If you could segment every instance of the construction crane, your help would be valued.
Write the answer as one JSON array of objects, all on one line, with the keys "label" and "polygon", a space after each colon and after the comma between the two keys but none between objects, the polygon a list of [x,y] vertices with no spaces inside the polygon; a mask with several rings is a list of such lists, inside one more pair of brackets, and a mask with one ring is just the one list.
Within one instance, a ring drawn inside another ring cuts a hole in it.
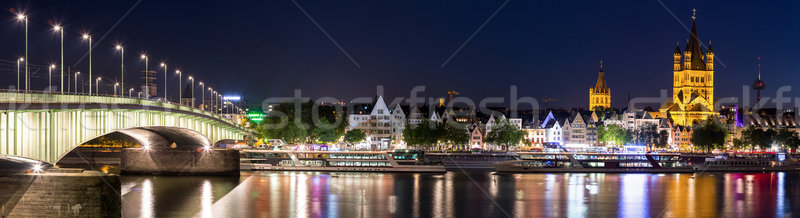
[{"label": "construction crane", "polygon": [[544,102],[544,107],[545,105],[544,109],[546,110],[548,109],[548,105],[550,105],[547,103],[552,102],[559,101],[559,99],[551,98],[550,98],[546,96],[541,100]]},{"label": "construction crane", "polygon": [[452,101],[454,95],[459,95],[460,93],[456,91],[452,90],[448,90],[447,92],[449,95],[449,100]]}]

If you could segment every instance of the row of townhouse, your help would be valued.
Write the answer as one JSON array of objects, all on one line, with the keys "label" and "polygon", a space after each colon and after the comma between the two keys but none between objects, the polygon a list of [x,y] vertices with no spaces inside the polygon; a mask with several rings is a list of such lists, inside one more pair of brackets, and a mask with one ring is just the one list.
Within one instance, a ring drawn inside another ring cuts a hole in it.
[{"label": "row of townhouse", "polygon": [[484,124],[474,116],[474,111],[468,115],[459,114],[450,109],[440,114],[434,110],[430,111],[428,116],[423,115],[419,108],[413,105],[408,107],[410,113],[406,114],[400,105],[394,105],[391,110],[386,104],[381,95],[371,104],[371,109],[350,114],[348,118],[349,122],[348,130],[358,129],[364,131],[367,135],[367,140],[360,146],[370,149],[381,149],[404,148],[405,144],[402,133],[407,126],[420,124],[426,119],[436,122],[445,122],[451,119],[456,122],[469,124],[465,130],[470,134],[469,145],[463,148],[497,149],[495,146],[485,143],[485,138],[497,124],[500,119],[506,119],[525,133],[525,139],[537,147],[556,144],[570,146],[595,146],[604,145],[599,140],[597,129],[598,125],[617,125],[631,131],[650,125],[656,125],[659,131],[663,130],[669,133],[669,144],[677,148],[691,147],[691,127],[674,126],[664,118],[657,118],[650,112],[642,110],[627,110],[621,113],[593,111],[562,113],[561,117],[556,117],[554,111],[549,111],[545,117],[539,121],[528,122],[523,127],[523,120],[519,118],[512,118],[508,119],[503,115],[496,117],[492,114]]}]

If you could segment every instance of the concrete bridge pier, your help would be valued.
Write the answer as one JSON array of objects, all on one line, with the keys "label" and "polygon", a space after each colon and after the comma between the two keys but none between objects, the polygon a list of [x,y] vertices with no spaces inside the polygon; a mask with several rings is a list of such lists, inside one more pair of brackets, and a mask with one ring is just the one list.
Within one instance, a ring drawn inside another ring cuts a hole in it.
[{"label": "concrete bridge pier", "polygon": [[121,174],[149,174],[172,175],[239,175],[239,151],[230,149],[214,149],[207,146],[195,149],[143,148],[126,148],[121,151],[121,164],[120,166]]}]

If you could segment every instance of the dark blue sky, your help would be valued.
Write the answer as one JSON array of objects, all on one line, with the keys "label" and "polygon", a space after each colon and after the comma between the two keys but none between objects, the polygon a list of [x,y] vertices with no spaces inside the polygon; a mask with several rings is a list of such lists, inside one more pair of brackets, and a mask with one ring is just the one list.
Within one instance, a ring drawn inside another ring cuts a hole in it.
[{"label": "dark blue sky", "polygon": [[[126,47],[126,72],[140,71],[144,66],[134,54],[146,51],[154,62],[166,60],[172,71],[178,66],[227,94],[241,94],[256,102],[267,97],[292,95],[294,89],[302,89],[304,95],[312,97],[330,96],[347,100],[357,96],[373,96],[377,85],[383,85],[387,97],[408,96],[411,88],[417,85],[427,85],[426,96],[443,98],[447,89],[455,89],[471,99],[491,96],[508,97],[510,85],[517,85],[521,95],[539,98],[545,95],[562,99],[553,106],[586,107],[588,88],[596,82],[599,59],[603,59],[607,82],[612,91],[613,106],[623,106],[629,89],[633,96],[657,96],[661,88],[672,88],[672,54],[677,40],[683,48],[689,33],[680,23],[691,26],[691,8],[697,8],[697,22],[700,40],[706,43],[711,39],[716,56],[716,99],[725,96],[741,96],[741,86],[751,84],[755,76],[757,56],[761,56],[763,77],[767,85],[766,96],[773,96],[777,87],[800,83],[798,58],[800,26],[800,2],[761,3],[748,1],[662,1],[666,8],[657,1],[509,1],[446,65],[442,65],[505,1],[297,1],[359,66],[352,61],[291,1],[159,1],[143,0],[116,27],[111,28],[137,1],[6,1],[0,6],[26,10],[30,15],[30,57],[33,64],[48,64],[58,59],[58,41],[47,22],[51,19],[60,21],[68,29],[65,44],[67,64],[75,64],[87,48],[77,35],[84,30],[92,31],[97,43],[94,52],[94,73],[113,80],[119,77],[119,56],[113,49],[114,42],[122,42]],[[0,59],[14,61],[22,52],[23,33],[12,12],[0,18]],[[0,66],[2,80],[9,84],[15,83],[15,66]],[[177,77],[170,75],[170,92],[177,96]],[[33,87],[45,86],[46,78],[34,78]],[[87,71],[86,59],[75,65],[81,71]],[[139,80],[129,73],[126,82]],[[100,42],[99,37],[109,31],[108,35]],[[163,83],[159,74],[159,87]]]}]

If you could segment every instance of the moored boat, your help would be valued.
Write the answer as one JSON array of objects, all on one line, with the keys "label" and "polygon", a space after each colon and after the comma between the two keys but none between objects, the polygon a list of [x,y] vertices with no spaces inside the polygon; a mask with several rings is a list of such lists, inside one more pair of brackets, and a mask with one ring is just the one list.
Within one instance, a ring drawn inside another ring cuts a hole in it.
[{"label": "moored boat", "polygon": [[800,171],[800,161],[799,161],[784,153],[766,152],[757,152],[753,153],[735,153],[720,155],[713,158],[706,158],[705,163],[694,165],[693,170],[700,172],[767,172],[790,171]]},{"label": "moored boat", "polygon": [[445,173],[446,171],[443,165],[432,165],[425,162],[423,158],[424,152],[413,150],[379,151],[304,151],[258,150],[250,149],[252,150],[241,150],[240,164],[240,170],[271,171],[323,171],[346,172],[403,172],[426,173]]},{"label": "moored boat", "polygon": [[670,153],[581,153],[561,152],[557,153],[541,152],[518,152],[520,160],[514,160],[499,162],[494,165],[498,172],[523,173],[638,173],[688,173],[693,172],[691,166],[680,161],[680,154]]}]

